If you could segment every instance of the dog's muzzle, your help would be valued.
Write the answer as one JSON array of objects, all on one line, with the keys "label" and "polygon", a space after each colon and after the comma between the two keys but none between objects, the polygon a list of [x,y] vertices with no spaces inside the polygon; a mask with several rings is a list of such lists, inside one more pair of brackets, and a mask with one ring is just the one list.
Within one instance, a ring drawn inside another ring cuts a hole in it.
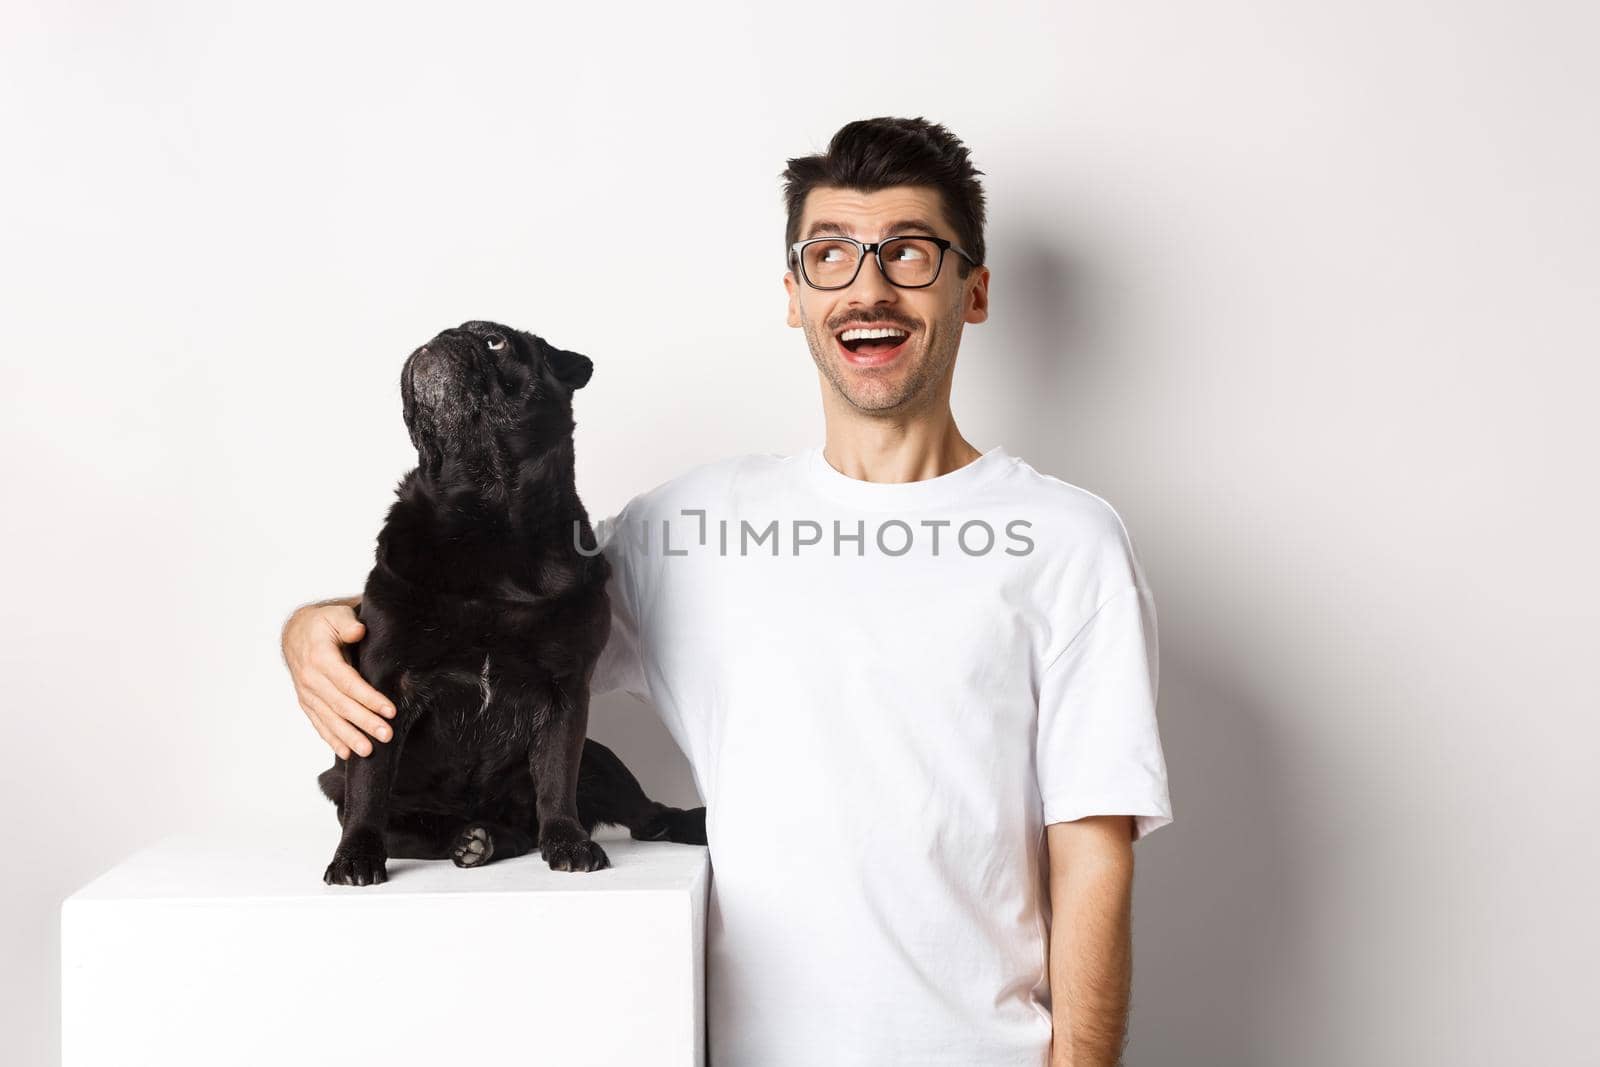
[{"label": "dog's muzzle", "polygon": [[444,346],[429,344],[416,351],[411,358],[409,370],[414,398],[418,404],[430,407],[438,406],[457,390],[462,370],[460,357]]}]

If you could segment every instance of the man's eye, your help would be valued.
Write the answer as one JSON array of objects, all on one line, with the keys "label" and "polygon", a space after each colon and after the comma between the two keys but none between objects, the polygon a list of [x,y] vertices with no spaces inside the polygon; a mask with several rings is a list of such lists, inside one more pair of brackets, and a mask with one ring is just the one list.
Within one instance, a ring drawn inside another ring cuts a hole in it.
[{"label": "man's eye", "polygon": [[506,344],[505,338],[497,334],[490,334],[486,339],[486,343],[489,349],[493,351],[498,351],[504,348]]}]

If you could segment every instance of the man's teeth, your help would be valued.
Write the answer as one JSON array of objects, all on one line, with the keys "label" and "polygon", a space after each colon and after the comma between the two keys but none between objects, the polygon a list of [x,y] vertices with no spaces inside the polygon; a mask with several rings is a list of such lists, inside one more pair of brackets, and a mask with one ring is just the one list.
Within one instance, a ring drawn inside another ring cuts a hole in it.
[{"label": "man's teeth", "polygon": [[901,338],[908,336],[907,332],[894,328],[858,329],[845,330],[840,336],[841,341],[847,342],[862,339]]}]

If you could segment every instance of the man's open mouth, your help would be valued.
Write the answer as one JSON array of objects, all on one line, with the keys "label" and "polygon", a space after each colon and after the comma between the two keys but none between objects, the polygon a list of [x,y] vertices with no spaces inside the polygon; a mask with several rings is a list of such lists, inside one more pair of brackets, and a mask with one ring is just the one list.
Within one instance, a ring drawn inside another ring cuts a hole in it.
[{"label": "man's open mouth", "polygon": [[836,334],[835,338],[843,356],[848,362],[858,365],[876,365],[889,362],[899,355],[910,337],[909,331],[895,326],[876,327],[850,327]]}]

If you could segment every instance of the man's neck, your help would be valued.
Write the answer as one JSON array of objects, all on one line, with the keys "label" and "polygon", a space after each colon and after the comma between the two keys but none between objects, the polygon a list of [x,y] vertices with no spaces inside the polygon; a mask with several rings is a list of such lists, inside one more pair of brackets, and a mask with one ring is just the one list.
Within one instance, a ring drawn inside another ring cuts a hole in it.
[{"label": "man's neck", "polygon": [[854,423],[849,425],[829,424],[823,454],[830,466],[847,476],[869,482],[894,483],[919,481],[940,476],[963,467],[983,454],[961,435],[947,411],[943,419],[897,424]]}]

